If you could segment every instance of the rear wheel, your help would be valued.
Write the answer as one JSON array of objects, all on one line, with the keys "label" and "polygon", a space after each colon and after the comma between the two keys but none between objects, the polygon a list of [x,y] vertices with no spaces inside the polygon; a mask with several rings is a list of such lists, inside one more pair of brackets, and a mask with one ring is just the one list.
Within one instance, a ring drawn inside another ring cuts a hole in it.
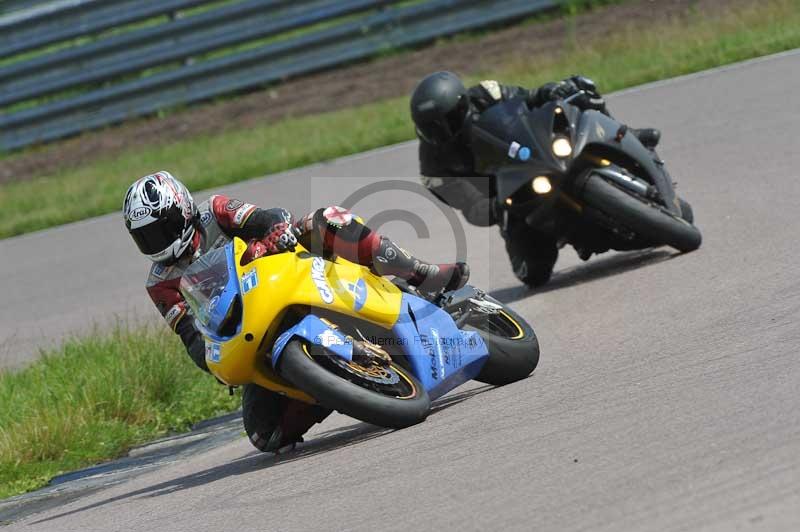
[{"label": "rear wheel", "polygon": [[659,206],[638,198],[609,183],[599,176],[591,174],[584,184],[583,197],[586,204],[595,208],[621,223],[629,229],[655,244],[666,244],[682,252],[693,251],[701,245],[702,237],[698,229],[685,219],[674,216]]},{"label": "rear wheel", "polygon": [[493,314],[479,314],[467,320],[463,328],[478,332],[486,344],[489,351],[489,358],[476,378],[478,381],[494,385],[505,385],[525,378],[532,373],[538,364],[540,351],[538,340],[532,327],[519,315],[493,298],[486,296],[486,300],[504,307]]},{"label": "rear wheel", "polygon": [[430,409],[430,399],[422,386],[411,373],[393,362],[386,366],[365,366],[352,361],[348,362],[318,345],[309,345],[296,338],[287,344],[279,364],[279,373],[318,400],[323,406],[372,424],[392,428],[403,428],[424,421]]}]

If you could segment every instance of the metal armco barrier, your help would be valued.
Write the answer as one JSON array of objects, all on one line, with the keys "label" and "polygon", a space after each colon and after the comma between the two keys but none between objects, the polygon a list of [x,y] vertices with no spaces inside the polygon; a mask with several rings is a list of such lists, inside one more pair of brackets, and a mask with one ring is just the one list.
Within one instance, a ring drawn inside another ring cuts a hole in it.
[{"label": "metal armco barrier", "polygon": [[[517,19],[557,6],[561,0],[422,0],[412,3],[395,0],[243,0],[211,5],[188,16],[174,16],[179,10],[213,3],[209,0],[83,0],[42,16],[33,15],[5,28],[0,16],[0,60],[26,51],[23,59],[0,66],[0,150],[10,150],[63,137],[174,106],[199,101],[354,61],[388,50],[419,44],[439,37]],[[136,22],[137,28],[86,40],[77,44],[27,57],[31,50]]]}]

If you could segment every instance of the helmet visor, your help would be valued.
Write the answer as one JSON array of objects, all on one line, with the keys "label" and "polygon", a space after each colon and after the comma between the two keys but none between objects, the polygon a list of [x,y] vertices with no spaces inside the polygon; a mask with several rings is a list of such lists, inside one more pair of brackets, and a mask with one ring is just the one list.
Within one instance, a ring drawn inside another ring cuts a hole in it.
[{"label": "helmet visor", "polygon": [[445,119],[447,127],[453,136],[458,134],[464,126],[469,109],[469,101],[468,97],[461,95],[455,107],[445,115]]},{"label": "helmet visor", "polygon": [[467,96],[461,95],[455,107],[443,115],[418,127],[418,132],[423,139],[432,144],[440,144],[448,142],[454,137],[463,129],[469,110],[469,100]]},{"label": "helmet visor", "polygon": [[157,220],[143,226],[129,230],[131,236],[142,253],[146,255],[153,255],[163,251],[173,244],[177,240],[181,239],[186,223],[186,222],[179,208],[173,206],[165,214],[160,216]]}]

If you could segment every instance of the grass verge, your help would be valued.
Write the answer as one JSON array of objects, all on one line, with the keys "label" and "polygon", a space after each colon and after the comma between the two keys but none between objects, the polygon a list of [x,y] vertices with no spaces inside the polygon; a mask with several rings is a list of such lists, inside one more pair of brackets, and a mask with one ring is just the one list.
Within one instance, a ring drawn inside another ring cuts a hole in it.
[{"label": "grass verge", "polygon": [[233,410],[239,406],[239,398],[229,396],[226,389],[198,370],[185,353],[178,337],[163,327],[146,327],[133,330],[120,325],[112,332],[66,341],[61,348],[47,353],[41,359],[22,371],[0,375],[0,498],[39,488],[56,475],[120,456],[133,446],[172,432],[185,431],[195,422]]},{"label": "grass verge", "polygon": [[[407,113],[407,98],[397,98],[378,103],[208,136],[152,147],[28,181],[5,184],[0,189],[0,238],[16,235],[118,210],[126,186],[136,177],[162,168],[171,170],[195,190],[221,185],[411,139],[413,132]],[[523,60],[510,54],[508,62],[485,74],[508,82],[531,86],[579,72],[594,78],[605,92],[793,48],[800,47],[800,0],[766,0],[719,16],[702,16],[665,23],[645,33],[634,27],[621,25],[613,38],[566,42],[564,56]]]}]

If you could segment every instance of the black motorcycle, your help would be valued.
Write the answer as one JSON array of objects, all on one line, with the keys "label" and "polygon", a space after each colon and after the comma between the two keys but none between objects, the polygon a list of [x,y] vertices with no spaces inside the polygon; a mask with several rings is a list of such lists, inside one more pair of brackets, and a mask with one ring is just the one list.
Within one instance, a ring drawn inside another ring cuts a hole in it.
[{"label": "black motorcycle", "polygon": [[[664,245],[686,252],[698,249],[703,237],[694,225],[691,205],[676,195],[673,182],[662,161],[655,152],[645,147],[626,126],[597,110],[586,108],[592,95],[583,90],[571,97],[530,110],[522,99],[513,99],[496,104],[480,115],[471,127],[471,141],[476,169],[481,175],[495,175],[496,210],[509,245],[521,246],[508,238],[536,240],[543,238],[560,246],[571,243],[583,260],[609,250],[632,250]],[[522,245],[522,264],[513,264],[518,277],[529,285],[538,286],[549,279],[555,257],[543,257],[534,243],[526,248]],[[574,104],[579,97],[585,101],[579,106]]]}]

